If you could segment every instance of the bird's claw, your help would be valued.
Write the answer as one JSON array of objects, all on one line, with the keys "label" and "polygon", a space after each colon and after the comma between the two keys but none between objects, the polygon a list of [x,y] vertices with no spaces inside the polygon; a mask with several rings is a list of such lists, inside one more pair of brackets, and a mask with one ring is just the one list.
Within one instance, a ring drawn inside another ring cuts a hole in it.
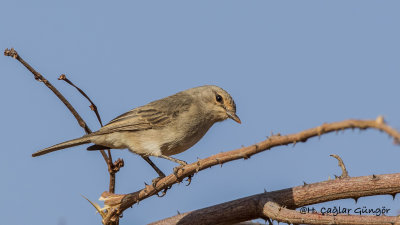
[{"label": "bird's claw", "polygon": [[187,177],[188,184],[187,182],[186,186],[189,186],[191,183],[193,175],[191,175]]},{"label": "bird's claw", "polygon": [[182,173],[184,171],[183,167],[185,166],[182,165],[180,166],[174,167],[173,172],[176,177],[178,177],[178,174],[179,170],[182,170]]},{"label": "bird's claw", "polygon": [[179,160],[179,164],[182,166],[185,166],[189,164],[185,161],[181,160]]},{"label": "bird's claw", "polygon": [[155,178],[152,180],[152,184],[153,188],[156,188],[156,186],[158,182],[159,181],[165,177],[166,176],[160,177],[162,176]]}]

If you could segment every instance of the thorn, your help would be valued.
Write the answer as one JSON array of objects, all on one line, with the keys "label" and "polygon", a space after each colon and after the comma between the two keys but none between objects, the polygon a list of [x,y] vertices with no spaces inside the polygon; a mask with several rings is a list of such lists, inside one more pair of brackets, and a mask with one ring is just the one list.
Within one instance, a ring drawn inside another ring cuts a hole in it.
[{"label": "thorn", "polygon": [[392,193],[393,200],[395,200],[396,194],[395,192],[393,195]]},{"label": "thorn", "polygon": [[308,185],[304,180],[303,182],[303,186],[304,186]]},{"label": "thorn", "polygon": [[177,209],[177,214],[180,215],[181,214]]},{"label": "thorn", "polygon": [[95,206],[96,211],[102,216],[103,219],[106,215],[102,210],[100,206],[98,204],[94,203],[84,196],[82,194],[81,196],[87,200],[94,208]]},{"label": "thorn", "polygon": [[376,119],[376,123],[378,123],[380,125],[385,124],[385,121],[383,116],[381,115],[379,115]]},{"label": "thorn", "polygon": [[354,199],[356,204],[357,204],[359,198],[352,198]]},{"label": "thorn", "polygon": [[242,152],[241,153],[241,157],[245,160],[246,160],[251,157],[248,156],[248,155]]},{"label": "thorn", "polygon": [[295,147],[297,142],[295,140],[293,143],[293,147]]},{"label": "thorn", "polygon": [[196,169],[196,173],[199,172],[201,164],[200,165],[200,161],[197,161],[197,165],[198,167]]},{"label": "thorn", "polygon": [[144,184],[147,188],[148,184],[145,182],[144,183]]},{"label": "thorn", "polygon": [[264,187],[264,193],[267,193],[266,189]]},{"label": "thorn", "polygon": [[377,177],[374,173],[372,176],[372,179],[370,180],[379,180],[378,175]]}]

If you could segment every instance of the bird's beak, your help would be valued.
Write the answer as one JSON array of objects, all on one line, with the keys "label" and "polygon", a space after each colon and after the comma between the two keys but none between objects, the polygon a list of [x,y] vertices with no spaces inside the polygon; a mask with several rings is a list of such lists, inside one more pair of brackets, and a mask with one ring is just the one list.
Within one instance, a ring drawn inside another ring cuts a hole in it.
[{"label": "bird's beak", "polygon": [[241,124],[241,120],[240,119],[236,114],[235,112],[230,111],[226,111],[227,114],[229,118],[230,118],[236,122],[240,124]]}]

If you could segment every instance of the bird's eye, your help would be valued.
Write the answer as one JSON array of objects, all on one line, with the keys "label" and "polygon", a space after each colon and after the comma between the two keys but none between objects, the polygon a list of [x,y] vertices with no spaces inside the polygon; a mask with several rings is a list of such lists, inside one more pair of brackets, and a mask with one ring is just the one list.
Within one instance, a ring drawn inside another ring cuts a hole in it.
[{"label": "bird's eye", "polygon": [[217,94],[216,97],[216,101],[222,103],[223,101],[223,99],[221,95]]}]

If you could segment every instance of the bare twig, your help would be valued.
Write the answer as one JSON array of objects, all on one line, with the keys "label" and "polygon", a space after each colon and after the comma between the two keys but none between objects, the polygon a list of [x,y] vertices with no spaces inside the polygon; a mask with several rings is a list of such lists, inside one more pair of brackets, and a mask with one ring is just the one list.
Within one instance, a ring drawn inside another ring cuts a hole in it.
[{"label": "bare twig", "polygon": [[[212,224],[231,224],[254,219],[267,217],[272,219],[291,224],[295,223],[302,224],[395,224],[400,218],[392,216],[358,216],[352,215],[348,216],[340,215],[335,216],[326,214],[322,215],[317,213],[313,214],[312,212],[303,214],[293,210],[297,208],[309,205],[341,199],[352,198],[357,198],[365,196],[382,195],[389,194],[393,195],[400,192],[400,173],[395,174],[377,175],[375,179],[371,179],[371,176],[356,177],[332,180],[315,183],[305,186],[301,185],[296,187],[270,192],[265,192],[255,195],[238,199],[209,207],[185,213],[171,217],[150,224],[153,225],[184,225],[189,224],[193,225]],[[338,223],[332,223],[333,220]]]},{"label": "bare twig", "polygon": [[101,118],[98,112],[97,107],[93,102],[87,95],[87,94],[73,83],[67,78],[65,74],[62,74],[58,79],[66,82],[77,89],[91,104],[90,106],[91,110],[95,112],[97,118],[101,126],[103,126]]},{"label": "bare twig", "polygon": [[345,178],[349,177],[348,172],[349,171],[347,171],[342,159],[340,158],[341,157],[335,154],[331,154],[330,156],[336,158],[338,161],[338,165],[341,169],[342,171],[342,175],[339,176],[339,177],[335,175],[336,178]]},{"label": "bare twig", "polygon": [[[120,168],[124,166],[124,163],[122,159],[118,159],[117,161],[113,163],[112,157],[110,149],[106,149],[108,153],[108,169],[110,177],[109,188],[109,192],[114,193],[115,193],[115,179],[116,174],[120,169]],[[62,74],[58,79],[64,81],[75,88],[89,101],[91,105],[90,106],[91,110],[95,112],[97,118],[101,126],[103,126],[101,118],[96,106],[94,103],[88,96],[85,92],[68,79],[65,74]]]}]

